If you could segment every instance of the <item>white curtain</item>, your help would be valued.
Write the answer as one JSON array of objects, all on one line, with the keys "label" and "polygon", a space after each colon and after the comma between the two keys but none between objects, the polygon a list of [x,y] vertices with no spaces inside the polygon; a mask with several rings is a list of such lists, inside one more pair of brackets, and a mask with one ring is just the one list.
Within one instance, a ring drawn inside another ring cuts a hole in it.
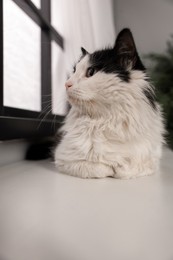
[{"label": "white curtain", "polygon": [[65,49],[63,53],[53,42],[52,60],[53,80],[53,111],[57,114],[66,114],[66,97],[64,85],[67,75],[71,72],[74,62],[78,60],[80,53],[80,47],[82,46],[90,52],[92,52],[97,49],[102,48],[106,46],[113,45],[115,38],[115,32],[113,14],[113,5],[112,0],[52,0],[52,23],[55,27],[61,34],[64,38],[65,42]]}]

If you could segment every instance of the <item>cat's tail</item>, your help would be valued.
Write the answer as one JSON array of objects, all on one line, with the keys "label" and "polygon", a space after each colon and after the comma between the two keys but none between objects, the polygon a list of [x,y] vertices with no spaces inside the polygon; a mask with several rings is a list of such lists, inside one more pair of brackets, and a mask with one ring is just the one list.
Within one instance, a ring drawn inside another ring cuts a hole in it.
[{"label": "cat's tail", "polygon": [[38,140],[34,140],[30,143],[26,152],[25,159],[28,160],[41,160],[50,158],[54,157],[52,155],[52,149],[53,151],[56,144],[56,142],[55,137],[50,137],[46,138]]}]

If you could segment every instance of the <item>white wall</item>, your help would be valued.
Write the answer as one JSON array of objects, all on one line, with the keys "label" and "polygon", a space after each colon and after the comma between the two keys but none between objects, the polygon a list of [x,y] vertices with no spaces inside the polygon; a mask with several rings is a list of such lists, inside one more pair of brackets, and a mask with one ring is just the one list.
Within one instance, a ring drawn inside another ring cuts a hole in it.
[{"label": "white wall", "polygon": [[129,27],[132,31],[134,35],[137,46],[140,53],[144,54],[152,51],[159,52],[163,52],[166,47],[166,42],[171,34],[173,34],[173,0],[114,0],[114,6],[115,22],[116,30],[118,31],[125,27]]}]

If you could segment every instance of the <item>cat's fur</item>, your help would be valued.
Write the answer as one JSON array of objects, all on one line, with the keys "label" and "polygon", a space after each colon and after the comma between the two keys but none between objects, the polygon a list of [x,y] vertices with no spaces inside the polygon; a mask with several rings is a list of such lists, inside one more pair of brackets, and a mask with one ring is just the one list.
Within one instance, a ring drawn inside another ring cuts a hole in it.
[{"label": "cat's fur", "polygon": [[[117,178],[125,179],[152,174],[158,171],[162,148],[164,129],[160,107],[155,100],[154,90],[150,83],[143,65],[137,53],[133,37],[129,29],[124,29],[119,34],[115,43],[114,47],[99,51],[90,54],[82,48],[82,57],[75,67],[75,71],[66,83],[68,99],[72,107],[67,117],[63,127],[64,135],[61,142],[55,149],[55,162],[60,172],[84,178],[100,178],[110,176]],[[86,77],[88,67],[94,68],[96,73],[90,77]]]}]

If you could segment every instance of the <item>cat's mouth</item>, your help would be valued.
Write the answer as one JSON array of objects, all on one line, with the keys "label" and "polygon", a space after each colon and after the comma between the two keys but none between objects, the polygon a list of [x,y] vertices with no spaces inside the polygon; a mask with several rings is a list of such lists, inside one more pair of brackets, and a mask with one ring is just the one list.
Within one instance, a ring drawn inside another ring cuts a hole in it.
[{"label": "cat's mouth", "polygon": [[83,98],[86,94],[81,88],[71,87],[71,88],[67,90],[67,94],[71,99],[71,97],[77,99],[83,99]]}]

